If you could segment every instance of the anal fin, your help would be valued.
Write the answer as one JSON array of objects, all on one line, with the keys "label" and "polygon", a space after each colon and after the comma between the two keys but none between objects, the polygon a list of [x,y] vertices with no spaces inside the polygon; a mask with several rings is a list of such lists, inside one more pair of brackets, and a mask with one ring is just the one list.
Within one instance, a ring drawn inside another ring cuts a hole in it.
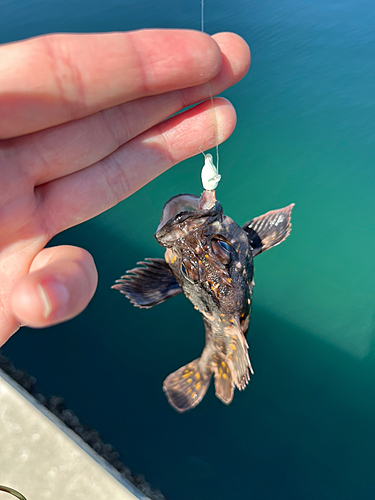
[{"label": "anal fin", "polygon": [[223,403],[228,404],[232,401],[234,388],[235,386],[240,390],[244,389],[250,380],[250,376],[253,372],[248,354],[248,346],[242,331],[239,326],[237,327],[233,326],[225,329],[225,335],[218,339],[215,353],[212,359],[212,366],[215,376],[215,394]]},{"label": "anal fin", "polygon": [[215,394],[222,402],[226,404],[230,404],[233,398],[234,388],[234,384],[231,371],[228,364],[225,361],[225,356],[221,354],[216,354],[218,355],[214,355],[215,366],[214,367],[214,372]]},{"label": "anal fin", "polygon": [[232,337],[227,349],[228,349],[227,356],[227,363],[232,374],[234,385],[240,390],[244,389],[250,380],[250,373],[254,374],[248,354],[248,346],[245,337],[240,329],[240,327]]}]

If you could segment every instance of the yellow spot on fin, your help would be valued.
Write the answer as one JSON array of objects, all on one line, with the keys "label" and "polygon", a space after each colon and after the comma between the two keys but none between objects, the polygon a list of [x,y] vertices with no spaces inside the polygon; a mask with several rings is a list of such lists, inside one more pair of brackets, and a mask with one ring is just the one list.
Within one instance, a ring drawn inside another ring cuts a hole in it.
[{"label": "yellow spot on fin", "polygon": [[239,332],[234,335],[224,337],[222,341],[216,344],[217,349],[215,354],[212,358],[212,368],[214,372],[215,380],[215,392],[217,397],[227,405],[232,401],[234,389],[236,387],[241,390],[245,388],[250,379],[250,373],[253,373],[247,351],[248,346],[242,332]]},{"label": "yellow spot on fin", "polygon": [[[233,396],[233,392],[234,386],[229,368],[226,363],[226,362],[222,361],[217,363],[217,367],[215,371],[215,379],[214,377],[215,385],[215,394],[223,403],[228,404],[232,401]],[[227,368],[224,368],[227,373],[223,373],[222,366]],[[223,355],[220,356],[223,357]]]},{"label": "yellow spot on fin", "polygon": [[177,411],[182,412],[189,410],[198,404],[204,396],[209,385],[212,373],[207,365],[205,371],[201,371],[198,361],[196,360],[174,372],[167,377],[164,382],[163,387],[169,402]]}]

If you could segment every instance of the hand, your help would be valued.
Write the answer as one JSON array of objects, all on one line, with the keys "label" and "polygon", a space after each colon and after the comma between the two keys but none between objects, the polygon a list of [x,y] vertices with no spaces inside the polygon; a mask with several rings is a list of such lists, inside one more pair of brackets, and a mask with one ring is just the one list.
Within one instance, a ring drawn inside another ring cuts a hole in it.
[{"label": "hand", "polygon": [[223,142],[235,127],[235,111],[225,99],[214,99],[217,134],[212,126],[213,116],[211,102],[207,101],[171,118],[167,118],[187,106],[209,98],[209,80],[213,96],[234,84],[246,74],[250,63],[250,53],[244,41],[235,34],[223,33],[211,37],[200,32],[176,30],[151,30],[125,33],[68,35],[51,35],[0,46],[0,346],[23,324],[35,327],[47,326],[72,318],[84,309],[94,294],[97,281],[97,272],[92,257],[83,249],[67,246],[43,249],[48,241],[59,232],[91,218],[113,206],[173,165],[214,145],[216,140]]}]

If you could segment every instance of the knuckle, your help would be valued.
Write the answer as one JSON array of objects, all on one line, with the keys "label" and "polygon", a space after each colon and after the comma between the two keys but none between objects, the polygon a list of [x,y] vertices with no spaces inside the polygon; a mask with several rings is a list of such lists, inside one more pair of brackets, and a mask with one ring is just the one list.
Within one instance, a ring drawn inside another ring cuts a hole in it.
[{"label": "knuckle", "polygon": [[70,38],[62,35],[47,35],[40,37],[40,41],[44,49],[50,69],[50,73],[54,79],[54,88],[58,98],[69,111],[70,119],[78,118],[87,109],[86,102],[86,91],[83,76],[81,70],[74,60],[73,54],[71,49]]}]

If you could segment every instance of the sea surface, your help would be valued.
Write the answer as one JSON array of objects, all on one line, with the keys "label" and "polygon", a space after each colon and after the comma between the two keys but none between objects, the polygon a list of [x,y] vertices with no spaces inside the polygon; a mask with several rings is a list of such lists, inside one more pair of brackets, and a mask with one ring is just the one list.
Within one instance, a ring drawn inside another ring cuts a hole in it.
[{"label": "sea surface", "polygon": [[[200,193],[201,156],[181,163],[108,212],[60,235],[51,243],[81,245],[93,254],[99,270],[99,286],[93,301],[84,313],[66,324],[39,331],[22,329],[1,350],[19,367],[37,377],[42,392],[62,396],[83,422],[98,430],[105,441],[114,445],[133,474],[142,474],[170,500],[221,500],[232,498],[259,500],[369,500],[375,498],[375,5],[373,0],[234,0],[230,2],[206,0],[206,32],[233,31],[245,38],[252,50],[252,66],[246,79],[223,94],[237,107],[238,125],[231,138],[220,148],[222,180],[217,194],[226,212],[240,224],[271,209],[295,203],[292,234],[284,244],[256,258],[254,306],[248,340],[255,374],[245,392],[236,391],[233,403],[227,407],[215,398],[212,386],[201,404],[189,413],[178,415],[168,404],[161,387],[167,374],[200,355],[205,340],[202,319],[183,295],[150,310],[136,309],[110,285],[143,257],[161,257],[163,253],[153,237],[164,202],[179,192]],[[7,42],[50,32],[95,32],[157,27],[200,29],[200,1],[38,0],[0,0],[0,42]]]}]

